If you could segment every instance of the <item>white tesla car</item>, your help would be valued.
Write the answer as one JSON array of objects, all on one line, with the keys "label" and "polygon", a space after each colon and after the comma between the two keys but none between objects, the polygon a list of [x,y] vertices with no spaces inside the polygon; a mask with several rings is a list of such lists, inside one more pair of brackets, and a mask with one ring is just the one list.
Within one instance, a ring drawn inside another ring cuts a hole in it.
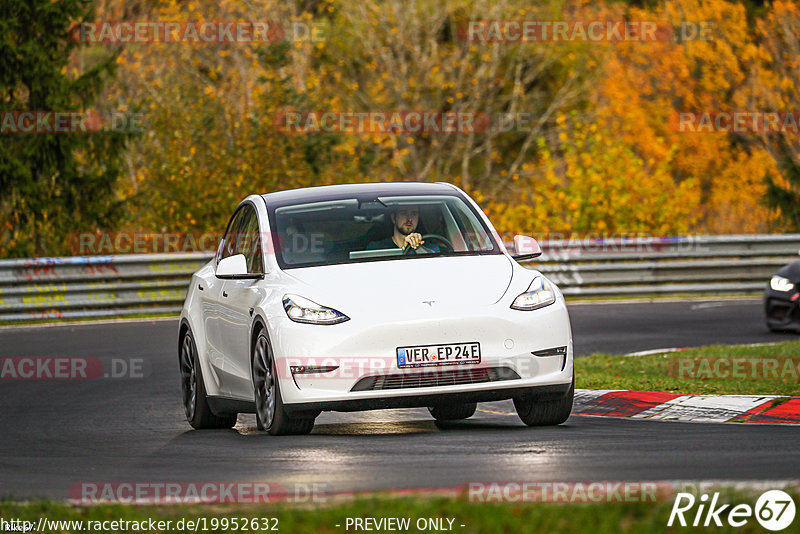
[{"label": "white tesla car", "polygon": [[427,406],[436,420],[464,419],[474,414],[477,402],[512,399],[520,418],[528,425],[557,425],[568,419],[573,403],[574,381],[571,327],[563,296],[557,287],[539,272],[521,267],[516,261],[542,254],[534,239],[517,235],[514,256],[508,253],[493,226],[477,204],[457,187],[443,183],[375,183],[316,187],[248,196],[234,212],[214,259],[194,274],[180,317],[179,360],[186,417],[194,429],[233,427],[238,413],[256,413],[258,427],[272,434],[308,434],[322,410],[346,411]]}]

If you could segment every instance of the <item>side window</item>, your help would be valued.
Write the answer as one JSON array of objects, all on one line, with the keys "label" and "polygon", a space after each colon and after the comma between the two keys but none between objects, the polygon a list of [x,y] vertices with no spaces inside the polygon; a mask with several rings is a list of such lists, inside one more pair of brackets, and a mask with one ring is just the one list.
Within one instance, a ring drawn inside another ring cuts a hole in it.
[{"label": "side window", "polygon": [[260,232],[257,228],[256,233],[257,237],[254,253],[252,256],[252,261],[248,257],[248,272],[256,274],[264,274],[263,260],[262,245],[262,241],[260,237]]},{"label": "side window", "polygon": [[238,243],[237,252],[246,255],[248,274],[263,274],[263,262],[261,242],[261,235],[257,215],[254,209],[248,206],[243,209],[247,212],[241,228],[241,238]]},{"label": "side window", "polygon": [[236,254],[237,241],[239,240],[241,233],[241,227],[247,211],[247,205],[234,214],[229,224],[225,235],[222,241],[218,261],[222,259]]},{"label": "side window", "polygon": [[261,253],[261,229],[258,225],[258,216],[253,208],[249,208],[250,214],[244,227],[245,240],[247,244],[247,248],[241,252],[247,259],[247,272],[251,274],[264,274],[264,259]]},{"label": "side window", "polygon": [[473,213],[465,206],[453,210],[453,214],[469,250],[472,251],[485,251],[492,250],[494,246],[489,236]]}]

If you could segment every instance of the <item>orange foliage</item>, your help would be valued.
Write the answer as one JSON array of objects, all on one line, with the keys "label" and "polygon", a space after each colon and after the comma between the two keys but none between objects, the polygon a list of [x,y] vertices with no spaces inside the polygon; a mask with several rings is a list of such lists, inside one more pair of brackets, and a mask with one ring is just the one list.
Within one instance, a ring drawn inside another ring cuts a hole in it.
[{"label": "orange foliage", "polygon": [[[270,44],[132,45],[121,55],[118,82],[108,90],[108,101],[141,107],[149,119],[147,131],[130,147],[128,180],[118,193],[132,205],[127,224],[140,229],[217,230],[244,194],[308,185],[377,180],[447,180],[463,186],[480,201],[502,232],[544,234],[548,232],[677,234],[684,233],[749,233],[781,230],[780,214],[763,203],[767,180],[782,181],[768,144],[751,136],[679,132],[671,119],[677,111],[727,111],[768,104],[779,110],[794,105],[799,68],[796,60],[782,73],[775,67],[778,42],[755,38],[742,4],[723,0],[683,0],[641,10],[618,2],[550,1],[537,6],[518,0],[477,4],[452,0],[391,1],[377,3],[324,0],[301,9],[270,0],[242,3],[233,0],[139,4],[110,0],[102,7],[105,19],[196,20],[296,20],[325,27],[324,39]],[[270,121],[286,108],[312,110],[462,110],[488,113],[529,112],[537,119],[525,129],[510,132],[450,136],[394,134],[287,134],[277,131]],[[667,22],[677,28],[687,23],[709,23],[713,39],[657,42],[467,43],[454,37],[457,21],[499,19],[640,20]],[[778,24],[787,17],[800,21],[796,3],[774,2],[762,23]]]}]

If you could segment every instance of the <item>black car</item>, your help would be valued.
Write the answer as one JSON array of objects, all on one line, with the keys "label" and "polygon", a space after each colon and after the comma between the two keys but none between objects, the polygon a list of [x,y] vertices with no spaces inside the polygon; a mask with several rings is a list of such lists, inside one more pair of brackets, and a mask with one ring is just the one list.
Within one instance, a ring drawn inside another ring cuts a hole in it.
[{"label": "black car", "polygon": [[773,331],[789,331],[800,332],[800,273],[800,260],[783,267],[772,277],[765,290],[764,301],[767,327]]}]

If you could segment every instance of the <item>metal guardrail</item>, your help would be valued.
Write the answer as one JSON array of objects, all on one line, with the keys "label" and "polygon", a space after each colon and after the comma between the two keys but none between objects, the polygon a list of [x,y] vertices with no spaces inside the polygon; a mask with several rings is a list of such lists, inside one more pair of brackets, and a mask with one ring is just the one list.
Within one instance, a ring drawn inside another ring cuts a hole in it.
[{"label": "metal guardrail", "polygon": [[[698,236],[655,238],[556,240],[542,241],[543,256],[524,265],[540,270],[560,286],[566,296],[599,297],[662,294],[749,294],[761,292],[770,276],[781,266],[795,260],[800,249],[800,234]],[[177,314],[184,299],[189,277],[212,257],[212,253],[173,253],[0,260],[0,321],[28,321],[162,313]]]},{"label": "metal guardrail", "polygon": [[143,254],[0,260],[0,321],[27,321],[95,317],[108,317],[141,314],[170,313],[178,314],[185,295],[190,276],[212,257],[212,253],[175,253],[171,254]]},{"label": "metal guardrail", "polygon": [[736,294],[761,292],[769,279],[781,266],[797,260],[800,247],[800,234],[765,235],[688,236],[682,237],[546,241],[542,243],[543,255],[529,266],[540,270],[560,286],[566,296],[622,296],[660,294]]}]

